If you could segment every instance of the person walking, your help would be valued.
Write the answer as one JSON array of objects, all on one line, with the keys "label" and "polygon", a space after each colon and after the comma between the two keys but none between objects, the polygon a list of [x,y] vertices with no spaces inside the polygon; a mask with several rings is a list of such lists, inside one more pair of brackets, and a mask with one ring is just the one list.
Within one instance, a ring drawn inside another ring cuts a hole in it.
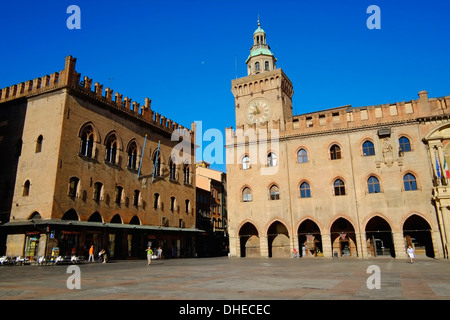
[{"label": "person walking", "polygon": [[151,263],[152,255],[153,255],[153,251],[149,245],[147,250],[146,248],[147,256],[148,265],[152,264]]},{"label": "person walking", "polygon": [[157,258],[160,259],[162,258],[162,251],[161,247],[158,247],[157,252]]},{"label": "person walking", "polygon": [[408,246],[407,253],[410,259],[410,260],[411,265],[414,261],[415,255],[414,249],[410,246],[412,245]]},{"label": "person walking", "polygon": [[89,250],[89,255],[88,262],[92,262],[90,261],[94,262],[94,247],[92,244]]}]

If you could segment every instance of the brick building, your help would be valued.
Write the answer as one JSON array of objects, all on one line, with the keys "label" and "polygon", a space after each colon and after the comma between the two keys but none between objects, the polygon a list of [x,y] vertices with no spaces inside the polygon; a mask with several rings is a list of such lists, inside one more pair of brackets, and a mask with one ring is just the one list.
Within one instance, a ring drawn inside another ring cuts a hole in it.
[{"label": "brick building", "polygon": [[405,247],[412,244],[418,254],[439,258],[448,257],[450,228],[449,175],[446,163],[450,163],[450,96],[429,99],[427,91],[420,91],[418,99],[363,107],[345,106],[294,116],[292,105],[293,85],[283,70],[276,68],[276,60],[266,40],[266,34],[259,24],[253,35],[253,45],[246,63],[249,75],[232,81],[232,90],[235,100],[236,129],[227,129],[227,173],[228,219],[231,255],[241,257],[257,256],[270,257],[288,257],[295,248],[302,256],[351,257],[391,256],[405,259]]},{"label": "brick building", "polygon": [[146,98],[143,106],[122,95],[96,82],[92,88],[93,80],[75,71],[76,58],[67,56],[64,70],[0,90],[0,151],[5,155],[0,173],[2,222],[3,250],[10,256],[49,256],[53,248],[58,248],[61,255],[86,255],[91,243],[98,250],[105,247],[112,258],[144,257],[147,244],[161,246],[166,257],[195,256],[195,204],[194,125],[189,129],[151,110],[151,99]]}]

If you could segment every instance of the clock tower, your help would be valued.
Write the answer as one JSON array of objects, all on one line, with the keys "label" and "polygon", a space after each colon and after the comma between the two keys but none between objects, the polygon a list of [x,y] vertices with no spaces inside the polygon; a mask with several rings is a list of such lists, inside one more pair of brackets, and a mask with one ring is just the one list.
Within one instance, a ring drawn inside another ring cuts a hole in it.
[{"label": "clock tower", "polygon": [[232,81],[232,91],[235,98],[236,128],[242,128],[245,130],[249,128],[254,128],[267,127],[268,129],[277,128],[284,130],[285,126],[285,120],[293,118],[292,105],[293,86],[291,82],[281,69],[276,68],[276,59],[269,46],[266,41],[266,32],[262,29],[258,19],[258,26],[253,35],[253,44],[246,62],[247,66],[247,76]]}]

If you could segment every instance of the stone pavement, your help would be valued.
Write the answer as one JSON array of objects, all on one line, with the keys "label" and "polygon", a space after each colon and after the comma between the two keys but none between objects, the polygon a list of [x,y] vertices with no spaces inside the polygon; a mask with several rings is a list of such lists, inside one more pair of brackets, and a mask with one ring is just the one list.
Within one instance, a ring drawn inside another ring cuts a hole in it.
[{"label": "stone pavement", "polygon": [[[327,259],[262,259],[220,257],[216,258],[176,259],[155,261],[148,267],[145,260],[123,261],[112,261],[106,264],[96,263],[79,264],[81,289],[68,289],[67,284],[69,277],[76,274],[67,273],[68,265],[44,266],[0,266],[0,300],[8,300],[36,299],[41,300],[55,299],[72,300],[225,300],[295,300],[299,299],[318,300],[364,300],[419,299],[450,300],[450,261],[422,258],[411,264],[404,260],[385,258],[363,260]],[[367,281],[373,274],[366,271],[371,264],[380,267],[380,289],[368,289]]]}]

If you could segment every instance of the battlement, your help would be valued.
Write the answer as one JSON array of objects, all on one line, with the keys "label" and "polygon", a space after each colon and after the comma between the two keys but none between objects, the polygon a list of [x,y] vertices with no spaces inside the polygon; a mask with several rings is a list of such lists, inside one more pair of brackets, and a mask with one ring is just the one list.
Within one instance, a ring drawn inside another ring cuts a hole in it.
[{"label": "battlement", "polygon": [[350,105],[303,114],[294,116],[286,121],[280,120],[273,120],[269,123],[265,123],[257,127],[254,124],[244,128],[244,125],[236,128],[227,128],[227,146],[239,143],[255,141],[260,138],[271,140],[274,130],[278,131],[279,139],[287,139],[294,136],[306,136],[318,134],[333,134],[350,130],[362,130],[376,127],[394,125],[415,121],[425,118],[437,118],[444,115],[450,116],[450,95],[437,98],[428,98],[428,93],[425,91],[420,91],[418,100],[414,100],[360,107],[353,107]]},{"label": "battlement", "polygon": [[30,97],[59,89],[65,87],[69,87],[79,92],[117,109],[122,110],[170,133],[178,131],[181,136],[189,136],[193,130],[193,126],[189,129],[172,120],[165,117],[151,109],[151,99],[146,98],[143,105],[127,97],[123,98],[123,95],[107,87],[103,91],[103,85],[96,82],[92,87],[93,80],[85,76],[81,79],[81,74],[75,71],[76,59],[71,56],[65,57],[65,67],[62,71],[24,82],[0,89],[0,103],[2,103],[21,98]]}]

